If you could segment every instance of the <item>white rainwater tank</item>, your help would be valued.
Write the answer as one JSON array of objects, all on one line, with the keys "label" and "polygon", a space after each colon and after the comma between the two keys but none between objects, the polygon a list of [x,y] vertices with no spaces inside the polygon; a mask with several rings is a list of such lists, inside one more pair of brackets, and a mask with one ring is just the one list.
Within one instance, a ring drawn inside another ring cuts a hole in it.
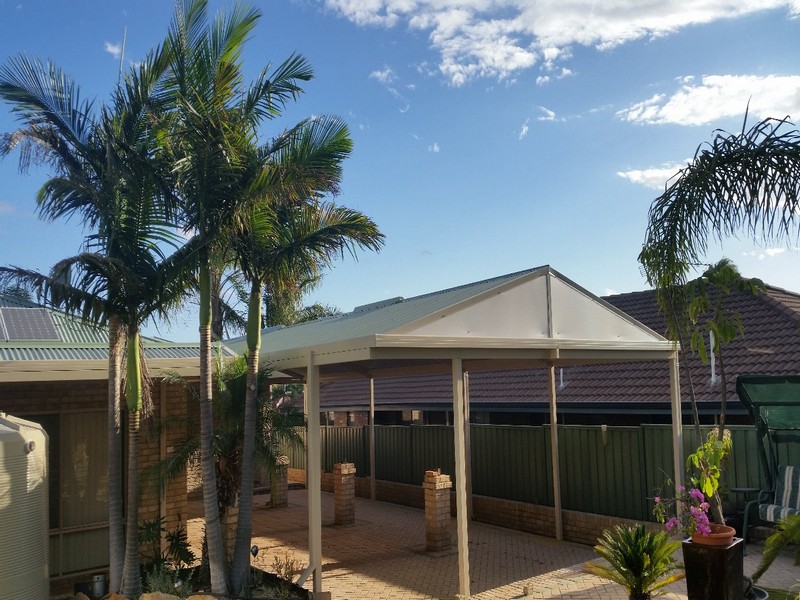
[{"label": "white rainwater tank", "polygon": [[5,600],[46,600],[49,596],[48,556],[48,524],[47,436],[41,425],[0,413],[0,599]]}]

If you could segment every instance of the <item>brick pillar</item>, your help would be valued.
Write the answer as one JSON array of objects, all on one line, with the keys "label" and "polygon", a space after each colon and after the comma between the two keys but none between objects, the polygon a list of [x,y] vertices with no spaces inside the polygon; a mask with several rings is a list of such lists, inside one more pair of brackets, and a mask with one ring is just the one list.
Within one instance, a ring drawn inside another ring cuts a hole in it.
[{"label": "brick pillar", "polygon": [[289,460],[288,456],[283,455],[276,457],[276,468],[275,472],[271,474],[271,481],[270,504],[272,508],[282,507],[288,505],[288,472]]},{"label": "brick pillar", "polygon": [[334,483],[335,505],[335,524],[339,525],[348,524],[353,524],[355,520],[355,477],[356,469],[354,463],[338,463],[333,466]]},{"label": "brick pillar", "polygon": [[440,551],[450,548],[452,544],[451,536],[450,493],[452,483],[449,475],[444,475],[437,471],[426,471],[423,484],[425,500],[426,551]]}]

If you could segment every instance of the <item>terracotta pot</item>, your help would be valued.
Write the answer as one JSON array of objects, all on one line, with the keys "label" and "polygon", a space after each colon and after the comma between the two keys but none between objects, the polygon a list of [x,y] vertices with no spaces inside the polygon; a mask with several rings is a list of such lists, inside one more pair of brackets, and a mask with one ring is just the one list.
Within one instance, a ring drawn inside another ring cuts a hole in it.
[{"label": "terracotta pot", "polygon": [[697,544],[711,546],[727,546],[732,543],[735,532],[735,528],[725,525],[711,523],[711,533],[704,535],[697,533],[691,535],[692,542]]}]

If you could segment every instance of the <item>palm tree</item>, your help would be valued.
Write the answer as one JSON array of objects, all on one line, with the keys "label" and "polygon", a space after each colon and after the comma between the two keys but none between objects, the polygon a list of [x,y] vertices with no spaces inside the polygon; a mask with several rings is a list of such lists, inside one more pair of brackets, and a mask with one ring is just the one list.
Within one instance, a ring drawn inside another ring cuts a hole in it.
[{"label": "palm tree", "polygon": [[647,231],[639,259],[649,283],[661,291],[668,291],[685,283],[692,268],[702,263],[710,238],[721,240],[744,231],[754,239],[766,242],[793,240],[798,236],[798,208],[800,204],[800,131],[786,128],[793,125],[786,119],[764,119],[746,131],[746,116],[742,130],[737,135],[718,130],[712,142],[699,146],[692,161],[667,183],[664,193],[654,200],[649,210]]},{"label": "palm tree", "polygon": [[[109,409],[108,413],[110,558],[110,583],[112,590],[122,589],[129,594],[140,589],[138,566],[138,492],[136,485],[138,475],[137,446],[131,447],[129,466],[128,523],[126,535],[123,531],[120,412],[121,366],[127,336],[128,360],[126,395],[132,415],[129,436],[134,445],[138,439],[138,409],[141,405],[141,389],[138,327],[145,318],[167,306],[160,295],[154,303],[152,296],[176,289],[164,281],[157,262],[164,259],[158,244],[170,241],[168,226],[171,219],[169,187],[153,159],[156,137],[152,116],[158,112],[158,86],[165,68],[164,54],[159,48],[130,73],[115,94],[111,106],[104,108],[99,119],[93,116],[92,103],[80,100],[79,87],[52,64],[21,56],[11,59],[0,72],[0,97],[10,102],[24,124],[20,130],[4,136],[1,151],[4,155],[19,146],[21,167],[26,168],[33,160],[51,165],[58,173],[44,184],[38,195],[40,216],[53,220],[79,214],[93,231],[86,240],[88,251],[58,263],[49,277],[19,269],[6,269],[6,276],[29,282],[54,305],[79,314],[86,320],[109,327]],[[175,257],[167,263],[174,269]]]},{"label": "palm tree", "polygon": [[[245,156],[261,122],[279,115],[285,103],[301,94],[300,82],[311,79],[311,69],[302,57],[292,56],[270,74],[268,65],[249,86],[244,87],[241,59],[244,44],[262,14],[258,10],[240,5],[227,14],[221,12],[211,24],[207,24],[207,0],[185,0],[177,9],[168,36],[175,107],[175,127],[171,140],[178,185],[184,200],[184,226],[209,244],[237,219],[249,197],[241,195],[241,183],[245,165]],[[200,367],[201,457],[206,534],[213,593],[224,594],[228,589],[218,507],[211,439],[213,434],[211,348],[211,267],[209,247],[200,250],[198,270],[201,356]]]},{"label": "palm tree", "polygon": [[[232,590],[240,594],[247,583],[250,541],[252,536],[253,456],[256,432],[259,356],[261,344],[261,309],[264,289],[282,286],[294,281],[317,277],[321,267],[330,264],[334,258],[349,250],[354,257],[356,247],[378,250],[383,242],[383,236],[372,221],[359,212],[314,201],[309,203],[283,205],[277,204],[256,207],[248,229],[233,237],[238,264],[250,285],[247,333],[247,376],[244,437],[241,470],[241,498],[232,568]],[[337,160],[330,166],[337,168]]]}]

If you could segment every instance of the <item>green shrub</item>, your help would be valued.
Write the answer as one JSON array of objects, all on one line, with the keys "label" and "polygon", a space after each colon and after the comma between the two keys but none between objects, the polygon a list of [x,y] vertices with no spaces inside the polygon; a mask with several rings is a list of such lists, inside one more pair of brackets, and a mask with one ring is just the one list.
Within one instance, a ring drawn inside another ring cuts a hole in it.
[{"label": "green shrub", "polygon": [[585,564],[586,571],[624,586],[628,593],[630,600],[648,600],[656,592],[665,586],[683,578],[684,572],[674,572],[682,568],[673,555],[680,546],[680,542],[671,540],[666,532],[649,532],[642,523],[635,526],[617,526],[613,529],[604,531],[603,536],[595,547],[595,552],[606,561],[608,565],[589,562]]}]

